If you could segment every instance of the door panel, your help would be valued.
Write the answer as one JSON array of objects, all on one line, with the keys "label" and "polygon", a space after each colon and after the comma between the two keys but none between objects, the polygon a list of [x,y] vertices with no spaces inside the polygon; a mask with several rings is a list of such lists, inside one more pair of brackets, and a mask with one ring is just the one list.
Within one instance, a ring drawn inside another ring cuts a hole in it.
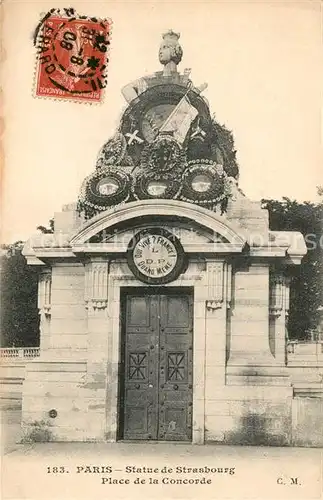
[{"label": "door panel", "polygon": [[151,304],[150,296],[132,296],[127,302],[127,332],[138,332],[147,333],[150,328],[154,328],[153,322],[154,320],[154,304]]},{"label": "door panel", "polygon": [[122,355],[124,382],[121,400],[121,410],[123,414],[123,439],[191,440],[192,431],[192,311],[193,305],[191,295],[179,294],[126,295],[124,324],[124,341]]},{"label": "door panel", "polygon": [[122,359],[124,368],[124,391],[123,395],[124,417],[124,439],[157,439],[157,424],[158,402],[156,389],[157,385],[156,358],[157,354],[155,349],[157,325],[157,301],[156,296],[127,296],[126,301],[126,327]]},{"label": "door panel", "polygon": [[160,301],[160,373],[159,404],[160,408],[159,417],[159,429],[160,439],[171,440],[191,440],[192,404],[192,310],[192,299],[190,295],[182,295],[180,296],[161,296]]},{"label": "door panel", "polygon": [[179,328],[182,332],[187,333],[186,330],[190,325],[190,309],[191,305],[190,296],[166,296],[162,297],[163,323],[163,328],[168,328],[170,329]]}]

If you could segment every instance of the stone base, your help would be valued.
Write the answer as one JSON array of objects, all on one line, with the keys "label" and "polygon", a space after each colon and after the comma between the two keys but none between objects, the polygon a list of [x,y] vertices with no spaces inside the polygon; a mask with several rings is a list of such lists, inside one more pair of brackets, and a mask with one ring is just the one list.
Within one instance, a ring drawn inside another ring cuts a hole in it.
[{"label": "stone base", "polygon": [[[249,375],[248,383],[242,383],[244,376],[231,374],[231,382],[235,378],[241,382],[231,385],[212,386],[205,401],[205,414],[204,425],[200,429],[199,439],[195,439],[194,443],[201,444],[211,442],[230,444],[277,446],[323,446],[322,414],[323,410],[322,386],[316,383],[311,387],[300,384],[294,387],[267,383],[271,376],[265,374]],[[35,360],[26,367],[26,377],[23,387],[22,422],[23,436],[36,441],[58,441],[113,442],[116,438],[115,429],[107,425],[107,415],[111,409],[107,405],[107,392],[106,381],[88,372],[89,366],[85,362],[68,360],[62,361]],[[257,383],[250,383],[254,376]]]},{"label": "stone base", "polygon": [[313,397],[295,397],[292,401],[292,433],[293,437],[292,444],[294,446],[300,446],[323,447],[323,394],[321,389],[320,394],[316,393]]},{"label": "stone base", "polygon": [[292,426],[292,388],[275,387],[269,386],[265,388],[257,386],[226,387],[222,393],[222,400],[210,401],[206,408],[205,442],[220,442],[230,444],[287,446],[291,444],[292,438],[291,430]]},{"label": "stone base", "polygon": [[246,365],[246,364],[228,364],[226,372],[226,381],[227,385],[239,385],[246,386],[244,385],[279,386],[283,386],[290,387],[291,385],[289,374],[286,367],[275,364],[266,365],[265,363],[261,364]]},{"label": "stone base", "polygon": [[106,429],[106,390],[105,383],[94,382],[89,384],[87,378],[87,364],[79,361],[37,361],[30,364],[26,370],[26,376],[23,388],[22,413],[22,425],[24,438],[36,441],[105,441]]}]

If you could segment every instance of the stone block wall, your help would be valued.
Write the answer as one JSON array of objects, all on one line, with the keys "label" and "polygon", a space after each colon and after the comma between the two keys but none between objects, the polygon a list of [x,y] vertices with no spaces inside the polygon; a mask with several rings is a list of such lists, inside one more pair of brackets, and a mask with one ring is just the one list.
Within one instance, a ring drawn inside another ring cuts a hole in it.
[{"label": "stone block wall", "polygon": [[292,444],[295,446],[300,446],[323,447],[323,397],[295,397],[292,401],[292,437],[293,435]]},{"label": "stone block wall", "polygon": [[[26,366],[25,379],[23,389],[23,427],[26,434],[30,433],[34,427],[35,422],[40,422],[50,431],[52,440],[59,441],[79,441],[104,440],[106,430],[105,425],[106,397],[106,380],[95,380],[95,374],[89,378],[87,357],[89,337],[88,332],[88,315],[85,305],[85,275],[83,263],[57,263],[52,266],[51,279],[50,304],[47,304],[47,315],[42,314],[43,328],[41,357]],[[50,410],[55,410],[58,415],[53,418],[49,416]]]},{"label": "stone block wall", "polygon": [[229,200],[226,215],[229,220],[248,230],[250,240],[254,245],[265,244],[268,240],[269,219],[268,210],[262,209],[260,202],[253,202],[237,191],[234,199]]},{"label": "stone block wall", "polygon": [[[64,363],[60,361],[44,362],[37,360],[26,367],[26,378],[24,384],[24,393],[22,410],[23,414],[23,426],[24,432],[28,434],[33,428],[36,422],[43,422],[43,426],[48,427],[56,441],[66,438],[66,440],[77,440],[82,434],[83,425],[80,420],[80,412],[72,410],[82,403],[80,391],[80,386],[84,380],[86,373],[86,363],[75,363],[68,362]],[[50,410],[54,410],[58,413],[56,418],[52,418],[48,415]],[[84,419],[84,413],[81,419]],[[59,426],[59,432],[56,431]]]},{"label": "stone block wall", "polygon": [[84,351],[87,347],[87,333],[86,312],[84,300],[84,266],[78,262],[74,264],[56,264],[52,267],[51,298],[51,312],[50,331],[48,341],[46,347],[50,349],[58,349],[62,352],[67,351],[73,351],[73,354]]},{"label": "stone block wall", "polygon": [[[231,308],[231,316],[230,353],[227,365],[236,367],[241,365],[241,376],[249,375],[248,366],[271,365],[275,363],[269,347],[269,321],[268,317],[269,305],[269,265],[253,264],[248,266],[238,268],[234,271],[232,286],[233,294]],[[236,370],[232,375],[232,384],[238,381],[233,379],[237,374]]]},{"label": "stone block wall", "polygon": [[14,400],[21,401],[22,393],[23,383],[25,376],[25,363],[22,359],[22,361],[13,360],[15,361],[1,359],[0,368],[0,399],[5,400]]},{"label": "stone block wall", "polygon": [[226,386],[224,390],[214,390],[213,399],[206,400],[205,442],[221,442],[231,444],[268,445],[284,446],[291,444],[292,404],[292,388],[278,387],[244,386]]},{"label": "stone block wall", "polygon": [[[106,407],[105,403],[106,393],[105,383],[101,388],[86,383],[87,373],[86,362],[57,361],[47,362],[36,361],[29,364],[26,371],[26,379],[24,385],[23,410],[23,429],[26,434],[30,433],[37,422],[41,422],[41,426],[48,429],[52,435],[50,440],[59,441],[104,441],[106,431],[105,415]],[[52,409],[58,414],[53,417],[49,416]]]}]

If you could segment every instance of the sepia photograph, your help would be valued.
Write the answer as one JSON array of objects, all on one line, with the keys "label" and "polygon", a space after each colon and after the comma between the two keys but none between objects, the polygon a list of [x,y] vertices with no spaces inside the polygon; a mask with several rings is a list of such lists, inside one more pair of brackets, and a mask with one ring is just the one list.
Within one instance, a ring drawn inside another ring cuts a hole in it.
[{"label": "sepia photograph", "polygon": [[50,2],[46,0],[3,0],[1,7],[1,189],[0,278],[1,293],[0,332],[1,497],[5,500],[190,499],[321,500],[323,490],[323,287],[322,20],[321,0],[234,1],[156,0]]}]

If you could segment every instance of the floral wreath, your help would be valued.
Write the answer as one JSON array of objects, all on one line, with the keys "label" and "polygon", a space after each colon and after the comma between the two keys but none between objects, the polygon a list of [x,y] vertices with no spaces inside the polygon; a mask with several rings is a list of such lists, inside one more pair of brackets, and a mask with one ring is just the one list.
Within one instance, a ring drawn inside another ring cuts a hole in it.
[{"label": "floral wreath", "polygon": [[141,156],[141,167],[145,170],[154,170],[161,173],[172,172],[172,177],[176,178],[179,175],[181,175],[185,167],[186,156],[184,151],[179,143],[174,138],[169,135],[161,135],[151,143],[148,144],[144,149]]},{"label": "floral wreath", "polygon": [[[224,171],[223,166],[215,164],[214,161],[206,159],[199,159],[195,160],[191,160],[182,176],[182,188],[180,194],[180,200],[203,205],[214,205],[224,200],[229,195],[231,187],[227,176]],[[192,185],[193,179],[199,175],[203,175],[209,178],[211,186],[206,191],[200,192],[193,189]]]},{"label": "floral wreath", "polygon": [[[111,207],[125,202],[129,199],[130,193],[130,178],[127,173],[113,166],[108,166],[97,170],[85,179],[81,187],[80,200],[79,206],[89,207],[92,209],[98,211],[103,211]],[[113,180],[118,185],[116,192],[107,194],[100,193],[98,188],[100,181],[107,177]]]},{"label": "floral wreath", "polygon": [[[133,180],[131,186],[131,190],[134,198],[138,200],[143,199],[176,199],[181,189],[181,183],[180,178],[177,178],[170,175],[154,172],[155,171],[148,172],[143,169],[137,169],[133,174]],[[148,190],[149,183],[154,181],[159,182],[164,182],[166,186],[165,191],[159,195],[155,194],[150,194]]]},{"label": "floral wreath", "polygon": [[99,169],[104,167],[108,165],[120,165],[125,155],[127,146],[126,140],[123,134],[117,132],[114,137],[110,138],[102,147],[98,155],[96,164],[96,168]]}]

